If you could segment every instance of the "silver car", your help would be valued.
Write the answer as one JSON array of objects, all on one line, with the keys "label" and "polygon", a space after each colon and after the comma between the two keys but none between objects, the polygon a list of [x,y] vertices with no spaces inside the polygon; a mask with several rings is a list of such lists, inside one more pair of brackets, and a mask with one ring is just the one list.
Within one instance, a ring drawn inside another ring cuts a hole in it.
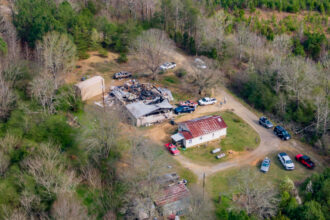
[{"label": "silver car", "polygon": [[261,165],[261,169],[260,167],[261,172],[264,172],[265,173],[269,171],[270,165],[270,160],[267,156],[263,161]]}]

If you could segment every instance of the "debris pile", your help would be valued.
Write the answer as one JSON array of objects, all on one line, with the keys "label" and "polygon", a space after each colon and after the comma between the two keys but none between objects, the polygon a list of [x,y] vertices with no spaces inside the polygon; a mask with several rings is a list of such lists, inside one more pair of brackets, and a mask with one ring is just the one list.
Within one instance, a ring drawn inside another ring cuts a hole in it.
[{"label": "debris pile", "polygon": [[112,87],[111,90],[110,94],[118,99],[121,103],[126,105],[127,104],[140,101],[144,101],[145,104],[155,104],[160,103],[166,99],[171,102],[173,99],[171,92],[168,89],[164,88],[158,88],[155,86],[149,83],[140,83],[136,80],[133,79],[128,81],[122,86]]}]

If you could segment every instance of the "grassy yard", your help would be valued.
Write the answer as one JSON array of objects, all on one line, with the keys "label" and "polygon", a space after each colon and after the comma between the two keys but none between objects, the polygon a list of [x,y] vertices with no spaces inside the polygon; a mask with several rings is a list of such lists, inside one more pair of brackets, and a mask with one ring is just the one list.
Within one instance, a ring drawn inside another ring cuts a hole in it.
[{"label": "grassy yard", "polygon": [[214,154],[210,154],[212,150],[218,147],[222,147],[222,152],[225,152],[229,150],[240,152],[247,150],[252,150],[256,148],[259,144],[260,140],[259,136],[256,131],[245,122],[239,117],[232,112],[226,111],[219,113],[215,113],[222,116],[228,127],[227,130],[227,136],[219,142],[214,142],[196,147],[185,150],[187,151],[182,151],[182,154],[192,160],[198,163],[205,164],[214,163],[218,163],[227,159],[226,157],[221,159],[216,159]]},{"label": "grassy yard", "polygon": [[[301,164],[294,161],[295,165],[295,170],[291,171],[286,171],[281,164],[277,158],[277,152],[267,156],[271,159],[271,164],[269,172],[264,174],[259,171],[261,161],[255,166],[247,166],[241,169],[251,168],[253,172],[257,172],[259,175],[259,181],[265,182],[271,182],[277,186],[284,177],[287,176],[292,179],[295,183],[299,183],[314,173],[320,172],[322,171],[321,167],[314,170],[310,170],[302,166]],[[207,179],[206,186],[207,191],[211,196],[215,201],[220,193],[230,195],[232,188],[231,180],[236,177],[239,173],[239,168],[234,168],[227,170],[223,171],[211,176]],[[289,153],[288,153],[292,160],[295,157]]]}]

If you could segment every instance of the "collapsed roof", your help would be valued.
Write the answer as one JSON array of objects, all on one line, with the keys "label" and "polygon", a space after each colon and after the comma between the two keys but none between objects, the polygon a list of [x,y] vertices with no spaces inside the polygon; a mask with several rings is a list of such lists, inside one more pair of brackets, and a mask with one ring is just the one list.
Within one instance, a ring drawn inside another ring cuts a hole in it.
[{"label": "collapsed roof", "polygon": [[147,104],[142,101],[131,103],[126,105],[126,107],[131,114],[136,118],[138,118],[149,115],[154,113],[158,113],[160,111],[165,110],[169,110],[173,109],[173,106],[167,101],[169,100],[164,100],[160,103],[154,104]]}]

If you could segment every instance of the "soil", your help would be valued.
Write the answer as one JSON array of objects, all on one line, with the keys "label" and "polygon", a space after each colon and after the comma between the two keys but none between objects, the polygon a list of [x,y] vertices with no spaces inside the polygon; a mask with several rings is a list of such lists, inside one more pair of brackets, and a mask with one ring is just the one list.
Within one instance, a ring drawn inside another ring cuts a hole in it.
[{"label": "soil", "polygon": [[[260,144],[254,151],[238,152],[234,152],[228,156],[230,159],[215,165],[200,165],[195,163],[182,155],[173,157],[183,166],[191,170],[201,179],[204,173],[207,176],[226,169],[233,167],[248,165],[255,165],[266,156],[274,152],[283,151],[294,154],[301,153],[306,153],[315,159],[316,165],[321,166],[325,163],[323,158],[315,153],[310,146],[307,146],[298,141],[293,139],[289,141],[282,141],[272,133],[272,129],[268,129],[261,127],[258,123],[259,116],[241,103],[238,100],[223,89],[213,91],[214,97],[223,102],[225,96],[227,103],[220,105],[219,103],[214,105],[198,107],[195,112],[188,114],[184,114],[176,117],[175,121],[180,122],[216,112],[228,110],[233,111],[253,128],[260,135]],[[91,63],[115,62],[117,55],[109,52],[109,56],[105,58],[100,57],[97,52],[91,52],[89,59],[78,61],[77,64],[81,67],[75,71],[67,80],[71,82],[76,82],[80,80],[81,75],[92,69],[94,75],[100,75],[105,76],[107,88],[116,85],[123,84],[126,80],[112,80],[110,75],[117,71],[124,70],[134,72],[135,63],[131,61],[126,64],[117,65],[109,71],[106,71],[102,73],[91,67]],[[141,134],[157,143],[161,146],[170,140],[170,134],[174,133],[176,127],[171,125],[168,121],[160,124],[156,124],[148,128],[137,129]],[[177,68],[182,67],[189,71],[192,57],[186,57],[183,53],[176,51],[172,51],[168,53],[169,61],[173,61],[177,63]],[[147,80],[143,78],[139,81],[143,82]],[[130,128],[126,127],[125,130]]]}]

